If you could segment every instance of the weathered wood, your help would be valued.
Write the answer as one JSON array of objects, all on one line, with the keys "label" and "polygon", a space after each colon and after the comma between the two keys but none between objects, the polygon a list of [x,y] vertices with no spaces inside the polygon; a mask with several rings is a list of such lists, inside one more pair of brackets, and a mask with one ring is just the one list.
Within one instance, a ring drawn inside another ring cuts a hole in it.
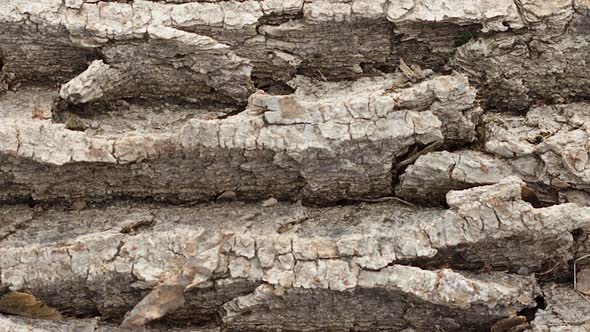
[{"label": "weathered wood", "polygon": [[[590,150],[590,129],[587,125],[590,120],[590,105],[586,103],[573,103],[532,108],[526,115],[519,116],[495,113],[485,114],[480,130],[484,136],[482,151],[467,150],[452,152],[433,152],[420,157],[400,177],[400,183],[396,189],[397,194],[404,198],[432,202],[434,198],[442,202],[447,191],[494,183],[513,175],[518,176],[527,182],[539,195],[544,203],[573,202],[586,206],[590,204],[590,166],[588,154]],[[430,187],[423,186],[424,181],[429,181]]]},{"label": "weathered wood", "polygon": [[573,291],[588,293],[590,242],[590,89],[590,2],[586,0],[256,0],[0,0],[0,205],[0,331],[490,331],[495,332],[584,330],[588,325],[587,298]]},{"label": "weathered wood", "polygon": [[[383,290],[378,301],[393,301],[403,308],[414,303],[440,317],[457,317],[450,324],[476,330],[535,303],[536,292],[527,278],[501,274],[479,281],[480,276],[456,273],[446,269],[431,271],[399,264],[411,264],[431,268],[449,267],[467,270],[493,269],[528,274],[542,271],[558,262],[571,259],[574,243],[572,232],[590,223],[590,210],[571,204],[535,209],[520,199],[520,182],[514,177],[497,185],[450,193],[448,197],[449,210],[418,210],[400,205],[372,204],[357,207],[307,208],[297,205],[280,205],[262,208],[257,205],[208,205],[189,208],[159,208],[152,206],[125,206],[75,211],[47,211],[36,215],[23,227],[1,241],[0,264],[2,283],[13,291],[26,290],[47,304],[67,315],[92,315],[98,311],[101,316],[119,322],[128,310],[124,325],[142,325],[160,317],[172,322],[210,323],[220,319],[227,328],[272,329],[278,324],[301,328],[303,316],[318,317],[318,322],[305,328],[321,330],[330,327],[343,330],[352,324],[371,326],[371,322],[393,325],[391,312],[372,312],[373,296]],[[410,327],[424,329],[426,323],[405,319],[391,329]],[[316,306],[339,312],[320,320],[321,314],[307,310]],[[449,289],[426,286],[440,278],[449,278]],[[452,290],[454,283],[478,284],[473,291]],[[494,293],[497,287],[509,287],[519,294]],[[341,303],[342,307],[329,309],[331,301],[321,302],[325,296]],[[495,285],[505,279],[509,286]],[[526,293],[530,300],[522,302]],[[483,295],[488,286],[491,293]]]},{"label": "weathered wood", "polygon": [[[0,158],[6,166],[0,170],[0,178],[5,188],[0,196],[4,201],[33,200],[108,200],[119,196],[181,201],[210,200],[227,191],[234,191],[239,199],[263,199],[272,195],[278,198],[319,203],[366,197],[376,197],[391,194],[395,165],[411,147],[425,145],[446,139],[448,144],[473,140],[475,136],[475,118],[482,111],[475,104],[475,89],[469,85],[464,75],[434,76],[419,83],[393,91],[389,89],[400,81],[399,74],[340,83],[314,82],[301,77],[293,94],[276,96],[261,92],[251,95],[248,107],[242,113],[219,118],[195,117],[193,109],[181,110],[176,122],[161,115],[163,126],[152,125],[151,120],[135,121],[134,128],[128,128],[117,122],[126,117],[119,110],[82,117],[92,127],[84,132],[69,130],[67,125],[32,117],[34,110],[51,108],[52,92],[32,90],[6,94],[0,98],[0,138]],[[143,115],[156,116],[158,109]]]}]

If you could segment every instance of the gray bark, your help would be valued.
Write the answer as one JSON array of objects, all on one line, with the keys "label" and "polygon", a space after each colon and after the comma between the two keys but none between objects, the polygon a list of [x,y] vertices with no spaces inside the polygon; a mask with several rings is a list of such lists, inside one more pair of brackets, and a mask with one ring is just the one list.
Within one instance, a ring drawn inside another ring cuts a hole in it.
[{"label": "gray bark", "polygon": [[[521,116],[493,113],[484,115],[481,128],[484,136],[482,151],[465,150],[454,152],[434,152],[421,156],[401,176],[396,192],[402,197],[409,199],[430,200],[434,197],[441,201],[448,189],[459,189],[486,184],[495,183],[508,176],[515,175],[526,181],[538,194],[541,200],[548,203],[573,202],[583,205],[590,205],[590,166],[588,160],[588,152],[590,148],[590,132],[587,124],[590,119],[590,111],[587,102],[536,107]],[[420,186],[426,179],[432,183],[430,187]]]},{"label": "gray bark", "polygon": [[590,108],[589,33],[590,1],[586,0],[489,0],[467,1],[433,0],[245,0],[158,0],[7,0],[0,2],[0,331],[487,331],[581,331],[589,328],[590,278]]},{"label": "gray bark", "polygon": [[[0,126],[0,157],[7,165],[0,172],[5,188],[0,198],[6,201],[21,201],[31,197],[36,200],[77,199],[108,200],[114,197],[153,197],[157,199],[183,201],[210,200],[227,191],[234,191],[240,199],[260,199],[272,196],[282,199],[328,202],[365,197],[387,196],[393,192],[392,184],[397,164],[412,147],[435,143],[446,138],[448,142],[471,141],[476,136],[474,119],[481,111],[475,104],[475,91],[464,76],[456,74],[449,76],[437,76],[392,92],[387,90],[403,81],[400,75],[391,75],[345,83],[313,83],[303,78],[293,83],[297,88],[294,94],[277,96],[261,92],[252,95],[245,111],[226,118],[207,117],[197,118],[194,109],[182,110],[170,116],[158,115],[157,124],[147,119],[129,128],[119,123],[124,116],[118,111],[86,117],[82,120],[95,127],[83,132],[68,130],[68,124],[52,123],[51,119],[34,118],[28,112],[51,109],[52,92],[33,90],[5,94],[0,103],[5,121]],[[185,174],[201,174],[196,178]]]},{"label": "gray bark", "polygon": [[[448,197],[449,210],[421,210],[389,204],[364,205],[360,207],[308,208],[298,205],[279,205],[261,208],[257,205],[207,205],[190,208],[158,208],[154,206],[123,206],[74,212],[49,210],[34,214],[27,208],[12,208],[10,215],[20,215],[22,219],[7,227],[0,251],[0,267],[3,284],[13,291],[24,289],[51,307],[69,315],[90,315],[97,312],[111,320],[120,321],[136,302],[144,298],[126,317],[126,325],[141,325],[163,316],[172,321],[192,319],[193,323],[204,324],[220,320],[227,329],[274,329],[280,325],[296,329],[306,317],[314,317],[315,325],[305,327],[319,330],[328,328],[345,329],[353,324],[362,330],[378,322],[393,329],[413,328],[424,329],[434,321],[419,320],[416,316],[431,312],[452,319],[436,321],[444,326],[477,330],[522,309],[535,305],[534,298],[539,294],[531,284],[534,279],[494,271],[478,275],[453,272],[447,268],[462,270],[502,270],[524,275],[541,272],[559,262],[571,259],[575,244],[572,232],[590,224],[590,210],[571,204],[536,209],[520,199],[520,183],[515,177],[495,185],[451,193]],[[374,311],[373,306],[382,307],[385,302],[397,303],[400,313]],[[448,279],[448,287],[432,282]],[[465,290],[455,288],[465,282],[470,286]],[[404,264],[438,269],[433,271]]]}]

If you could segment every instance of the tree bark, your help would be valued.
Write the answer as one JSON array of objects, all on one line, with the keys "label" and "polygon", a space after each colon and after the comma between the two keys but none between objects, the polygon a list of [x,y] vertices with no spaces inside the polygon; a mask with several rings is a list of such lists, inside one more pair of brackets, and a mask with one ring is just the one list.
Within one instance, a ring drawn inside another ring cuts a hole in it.
[{"label": "tree bark", "polygon": [[589,324],[590,250],[590,73],[588,69],[590,6],[589,0],[480,0],[476,1],[424,0],[244,0],[118,0],[5,0],[0,3],[0,331],[406,331],[582,331]]}]

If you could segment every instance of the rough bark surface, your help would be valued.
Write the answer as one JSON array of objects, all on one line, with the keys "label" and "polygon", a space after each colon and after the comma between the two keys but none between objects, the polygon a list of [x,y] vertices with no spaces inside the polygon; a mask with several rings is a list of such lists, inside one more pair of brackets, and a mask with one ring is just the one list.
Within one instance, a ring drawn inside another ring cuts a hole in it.
[{"label": "rough bark surface", "polygon": [[27,331],[486,331],[587,331],[590,327],[590,72],[590,2],[586,0],[285,0],[43,0],[5,0],[0,3],[0,332]]}]

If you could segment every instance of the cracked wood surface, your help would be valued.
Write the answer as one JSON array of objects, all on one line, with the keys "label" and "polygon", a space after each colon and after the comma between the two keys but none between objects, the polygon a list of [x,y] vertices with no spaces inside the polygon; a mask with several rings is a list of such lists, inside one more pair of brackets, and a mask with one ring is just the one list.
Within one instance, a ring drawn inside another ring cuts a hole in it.
[{"label": "cracked wood surface", "polygon": [[[453,152],[433,152],[420,157],[401,176],[396,192],[403,198],[421,200],[443,199],[449,189],[459,189],[498,182],[505,177],[514,175],[520,177],[537,190],[542,200],[550,203],[563,202],[573,202],[585,205],[590,205],[590,166],[589,162],[590,142],[590,107],[586,102],[535,107],[524,115],[514,115],[491,113],[484,115],[481,127],[485,137],[482,151],[465,150]],[[427,188],[421,185],[428,180],[432,185]]]},{"label": "cracked wood surface", "polygon": [[[588,94],[588,79],[584,65],[588,51],[587,26],[588,5],[581,1],[559,0],[539,4],[535,1],[472,1],[466,5],[460,1],[390,1],[384,0],[324,1],[235,1],[168,3],[139,0],[126,3],[101,1],[61,0],[45,1],[41,6],[36,0],[11,0],[2,3],[0,21],[4,86],[15,86],[20,82],[49,80],[63,83],[81,73],[73,82],[84,81],[87,90],[92,87],[91,96],[84,96],[88,91],[63,86],[62,95],[73,102],[84,102],[92,98],[113,99],[127,97],[174,96],[190,99],[227,98],[244,103],[256,86],[268,82],[286,82],[298,73],[317,78],[343,79],[389,72],[400,58],[437,70],[447,67],[465,72],[483,89],[482,94],[490,106],[511,109],[523,109],[537,99],[559,100]],[[91,59],[95,61],[84,71]]]},{"label": "cracked wood surface", "polygon": [[[590,226],[590,117],[588,68],[590,8],[589,0],[312,0],[205,0],[7,0],[0,2],[0,205],[0,331],[406,331],[523,331],[580,331],[588,329],[587,282]],[[579,294],[570,284],[577,279]]]},{"label": "cracked wood surface", "polygon": [[[482,112],[475,104],[475,90],[461,74],[433,77],[405,88],[389,91],[402,78],[398,75],[368,78],[346,83],[317,83],[301,77],[292,83],[298,88],[293,94],[276,96],[261,92],[253,94],[246,110],[238,114],[220,118],[191,118],[178,124],[151,131],[148,125],[134,130],[121,130],[114,133],[108,122],[117,121],[119,111],[110,112],[111,119],[101,128],[84,132],[69,130],[66,125],[32,116],[34,110],[50,110],[53,93],[47,91],[25,90],[0,97],[2,122],[0,126],[0,158],[5,161],[0,173],[5,189],[0,196],[4,201],[18,201],[32,197],[36,200],[74,199],[107,200],[114,196],[141,197],[187,201],[212,199],[226,191],[235,191],[240,199],[261,199],[271,196],[283,199],[330,202],[361,197],[378,197],[391,193],[396,164],[411,147],[425,145],[446,139],[448,143],[470,141],[475,137],[475,118]],[[30,108],[30,114],[23,113],[23,108]],[[184,174],[202,174],[196,178]],[[135,173],[130,184],[129,172]]]},{"label": "cracked wood surface", "polygon": [[[362,205],[358,207],[308,208],[298,205],[281,205],[264,208],[254,205],[208,205],[191,208],[163,208],[135,206],[85,210],[78,212],[56,211],[31,212],[29,208],[16,208],[6,215],[21,213],[25,226],[14,226],[1,242],[0,265],[2,284],[13,290],[25,289],[52,307],[70,315],[88,315],[98,311],[102,317],[118,320],[139,300],[144,299],[126,316],[125,325],[140,325],[160,317],[179,322],[197,313],[201,323],[213,321],[223,307],[221,318],[229,329],[273,329],[275,325],[260,326],[261,322],[274,322],[295,328],[307,314],[319,319],[313,329],[379,323],[392,325],[391,312],[367,315],[364,308],[378,289],[384,289],[378,301],[396,301],[401,307],[419,303],[420,310],[449,311],[442,315],[456,317],[447,325],[476,330],[533,304],[537,294],[529,283],[534,279],[497,272],[481,280],[485,275],[462,274],[445,269],[431,271],[399,264],[420,264],[422,260],[457,269],[476,270],[486,267],[528,275],[558,261],[572,259],[574,241],[571,232],[590,223],[590,209],[571,204],[536,209],[520,199],[520,181],[513,177],[496,185],[448,193],[449,210],[420,210],[388,204]],[[326,297],[342,302],[339,312],[351,318],[323,319],[303,308],[310,306],[331,306],[321,300]],[[422,324],[406,318],[393,329],[408,327],[425,328]],[[281,226],[300,219],[304,220],[285,232]],[[553,251],[533,250],[533,246],[553,247]],[[301,309],[294,310],[288,303],[300,303]],[[419,314],[413,310],[396,318]],[[506,251],[506,244],[511,242],[514,250]],[[71,228],[73,221],[79,219],[77,227]]]}]

